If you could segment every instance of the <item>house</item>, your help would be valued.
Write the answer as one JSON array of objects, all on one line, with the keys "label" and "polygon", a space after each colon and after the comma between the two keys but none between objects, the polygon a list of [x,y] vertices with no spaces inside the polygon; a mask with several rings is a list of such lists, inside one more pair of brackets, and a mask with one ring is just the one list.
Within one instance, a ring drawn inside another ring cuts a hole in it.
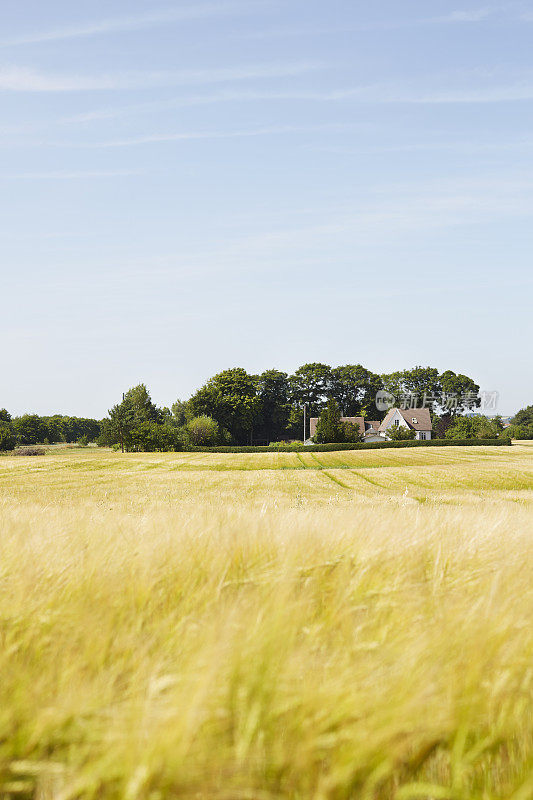
[{"label": "house", "polygon": [[[416,431],[416,440],[428,440],[432,438],[432,423],[429,408],[405,409],[391,408],[382,422],[376,421],[367,421],[362,417],[340,417],[341,421],[357,425],[363,442],[382,442],[389,439],[388,432],[392,427],[405,427]],[[310,443],[315,435],[318,421],[318,417],[311,417],[309,421],[310,427]]]},{"label": "house", "polygon": [[388,412],[385,418],[379,427],[379,435],[388,439],[388,431],[394,427],[405,427],[416,432],[415,438],[418,440],[427,440],[431,439],[432,429],[432,423],[429,408],[423,408],[405,409],[392,408]]},{"label": "house", "polygon": [[365,421],[365,431],[363,435],[363,442],[379,442],[383,440],[383,438],[379,432],[380,421]]}]

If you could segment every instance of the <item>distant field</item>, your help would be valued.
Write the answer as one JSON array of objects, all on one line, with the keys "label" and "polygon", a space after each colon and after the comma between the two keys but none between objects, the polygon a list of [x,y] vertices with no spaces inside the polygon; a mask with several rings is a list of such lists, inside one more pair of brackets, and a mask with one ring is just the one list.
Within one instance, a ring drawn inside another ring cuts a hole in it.
[{"label": "distant field", "polygon": [[531,800],[533,789],[533,442],[508,448],[447,448],[299,453],[214,454],[210,453],[123,454],[92,448],[53,451],[42,457],[1,457],[0,466],[0,798],[164,800],[170,798],[361,800],[424,798],[439,800]]}]

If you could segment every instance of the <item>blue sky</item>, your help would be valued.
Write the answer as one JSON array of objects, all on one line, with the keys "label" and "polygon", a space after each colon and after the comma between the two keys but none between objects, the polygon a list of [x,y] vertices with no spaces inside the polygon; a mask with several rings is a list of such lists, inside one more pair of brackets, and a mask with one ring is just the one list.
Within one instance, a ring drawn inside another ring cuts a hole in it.
[{"label": "blue sky", "polygon": [[240,365],[255,373],[274,366],[290,372],[304,362],[361,363],[379,373],[424,364],[469,373],[486,390],[499,390],[502,414],[533,403],[533,376],[526,350],[533,337],[531,306],[533,223],[533,3],[305,0],[237,0],[129,1],[3,0],[0,45],[1,312],[2,378],[0,405],[12,410],[102,416],[129,386],[144,380],[160,405],[186,397],[216,371]]}]

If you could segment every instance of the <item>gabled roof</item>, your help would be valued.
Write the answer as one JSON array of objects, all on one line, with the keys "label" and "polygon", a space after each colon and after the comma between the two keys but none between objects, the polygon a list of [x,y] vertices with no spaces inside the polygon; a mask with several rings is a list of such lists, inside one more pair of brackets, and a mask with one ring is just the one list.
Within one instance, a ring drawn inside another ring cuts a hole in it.
[{"label": "gabled roof", "polygon": [[360,417],[341,417],[341,422],[345,422],[353,424],[357,426],[361,435],[363,435],[365,430],[365,422],[363,417],[359,416]]},{"label": "gabled roof", "polygon": [[[365,431],[365,422],[362,416],[356,417],[346,417],[342,416],[340,419],[341,422],[353,424],[357,426],[361,435],[364,435]],[[315,434],[318,421],[319,417],[312,417],[309,419],[310,429],[310,437],[313,437]]]},{"label": "gabled roof", "polygon": [[403,409],[391,408],[379,428],[380,432],[386,431],[397,411],[404,420],[409,428],[419,431],[432,431],[432,425],[430,413],[428,408]]}]

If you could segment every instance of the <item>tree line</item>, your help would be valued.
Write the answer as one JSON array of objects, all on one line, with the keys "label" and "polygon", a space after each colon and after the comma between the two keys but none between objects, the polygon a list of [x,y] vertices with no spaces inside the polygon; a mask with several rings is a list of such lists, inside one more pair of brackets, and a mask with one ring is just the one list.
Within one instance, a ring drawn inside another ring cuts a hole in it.
[{"label": "tree line", "polygon": [[[7,411],[0,411],[0,451],[19,444],[66,442],[94,443],[129,450],[177,450],[190,445],[257,445],[303,438],[304,415],[322,417],[318,432],[319,437],[335,441],[356,441],[359,435],[356,427],[340,422],[340,417],[362,416],[369,420],[382,420],[385,413],[376,406],[376,394],[382,390],[394,396],[396,405],[407,403],[429,407],[433,419],[434,435],[452,438],[491,438],[502,433],[501,421],[479,416],[465,416],[463,412],[477,409],[481,403],[480,388],[471,377],[452,371],[420,366],[387,374],[377,374],[360,365],[331,366],[316,362],[303,365],[291,374],[272,368],[254,376],[242,368],[227,369],[213,376],[187,400],[176,400],[171,407],[157,407],[144,383],[130,388],[102,421],[57,415],[49,417],[30,415],[11,418]],[[508,433],[515,438],[533,438],[533,414],[530,407],[518,413]]]},{"label": "tree line", "polygon": [[25,414],[21,416],[12,416],[5,408],[0,410],[0,451],[13,449],[16,445],[53,444],[60,442],[85,444],[96,441],[101,431],[101,422],[94,419],[60,415],[42,416],[35,414]]},{"label": "tree line", "polygon": [[[130,389],[103,422],[99,443],[129,450],[141,449],[150,450],[180,449],[189,445],[205,446],[220,445],[258,445],[303,438],[304,415],[322,418],[317,431],[318,437],[325,441],[359,441],[359,432],[356,426],[340,422],[340,416],[362,416],[370,420],[382,420],[385,413],[375,406],[378,391],[391,392],[399,405],[401,399],[413,399],[431,409],[435,435],[459,438],[494,438],[502,431],[501,423],[482,417],[462,417],[464,411],[477,409],[480,404],[480,388],[471,377],[448,370],[441,373],[435,368],[421,366],[384,375],[374,373],[360,365],[330,366],[319,362],[300,366],[292,375],[273,368],[255,376],[242,368],[224,370],[211,378],[187,400],[178,400],[169,408],[158,408],[152,401],[144,383]],[[460,435],[454,426],[462,419],[476,419],[470,426],[470,435]],[[327,407],[333,412],[332,425],[328,421]]]},{"label": "tree line", "polygon": [[[335,400],[343,416],[362,416],[376,421],[384,416],[376,406],[376,394],[380,390],[391,392],[398,398],[407,394],[420,396],[437,413],[440,395],[454,391],[460,396],[468,392],[474,406],[479,403],[479,386],[470,378],[450,371],[440,374],[436,368],[418,367],[385,375],[374,373],[361,365],[331,366],[317,362],[302,365],[292,375],[274,368],[254,376],[242,368],[227,369],[213,376],[186,401],[178,400],[169,408],[157,408],[144,384],[132,388],[124,395],[123,400],[112,408],[107,419],[103,421],[100,442],[126,449],[171,449],[189,444],[202,445],[224,444],[247,445],[267,444],[283,440],[302,439],[304,417],[320,416],[329,401]],[[350,441],[356,439],[355,431],[346,426],[344,430]]]}]

